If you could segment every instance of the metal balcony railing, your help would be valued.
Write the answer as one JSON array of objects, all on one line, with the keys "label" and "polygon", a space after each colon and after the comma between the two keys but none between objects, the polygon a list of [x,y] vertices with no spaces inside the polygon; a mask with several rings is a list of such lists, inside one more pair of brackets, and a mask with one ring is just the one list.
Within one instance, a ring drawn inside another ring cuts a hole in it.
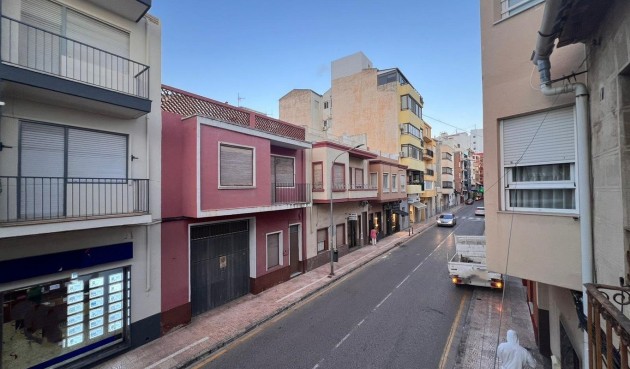
[{"label": "metal balcony railing", "polygon": [[372,186],[368,184],[351,184],[349,190],[377,190],[376,186]]},{"label": "metal balcony railing", "polygon": [[42,29],[2,15],[1,24],[1,59],[3,63],[10,64],[48,74],[118,92],[143,98],[149,98],[149,67],[145,65],[114,54],[95,47]]},{"label": "metal balcony railing", "polygon": [[290,184],[272,183],[271,188],[272,204],[296,204],[309,203],[311,200],[311,185],[303,183],[301,184],[293,183],[295,184]]},{"label": "metal balcony railing", "polygon": [[628,368],[628,361],[630,341],[630,319],[624,314],[624,310],[630,303],[630,288],[596,284],[585,284],[588,300],[587,328],[589,347],[589,355],[588,360],[589,368],[605,369],[618,368]]},{"label": "metal balcony railing", "polygon": [[67,219],[81,219],[98,217],[140,214],[149,214],[149,179],[89,178],[33,177],[0,176],[0,224],[5,223]]}]

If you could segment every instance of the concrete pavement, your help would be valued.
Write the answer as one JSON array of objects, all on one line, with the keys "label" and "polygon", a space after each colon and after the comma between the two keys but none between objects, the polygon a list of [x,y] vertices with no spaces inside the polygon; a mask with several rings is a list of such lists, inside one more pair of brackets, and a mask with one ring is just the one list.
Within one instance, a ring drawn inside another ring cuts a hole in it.
[{"label": "concrete pavement", "polygon": [[[412,236],[407,229],[379,241],[376,246],[365,246],[341,257],[335,265],[335,277],[329,278],[330,267],[328,263],[256,295],[250,294],[194,318],[190,324],[174,331],[154,341],[104,362],[98,368],[152,369],[157,368],[171,369],[188,367],[201,360],[210,356],[225,346],[315,294],[377,257],[435,225],[435,219],[414,226]],[[496,312],[500,304],[501,292],[477,288],[473,293],[471,303],[458,335],[459,343],[455,340],[447,367],[460,369],[467,368],[491,368],[495,350],[498,328]],[[523,346],[533,348],[533,332],[528,308],[520,282],[509,278],[503,305],[504,309],[501,332],[511,329],[517,330]],[[505,340],[503,332],[501,338]]]}]

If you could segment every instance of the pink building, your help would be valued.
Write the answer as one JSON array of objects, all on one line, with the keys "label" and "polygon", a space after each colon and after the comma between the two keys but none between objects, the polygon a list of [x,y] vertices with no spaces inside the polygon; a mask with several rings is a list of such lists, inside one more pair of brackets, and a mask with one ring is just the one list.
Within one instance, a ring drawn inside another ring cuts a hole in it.
[{"label": "pink building", "polygon": [[306,207],[311,206],[311,189],[305,177],[305,150],[312,147],[305,139],[305,129],[247,110],[238,108],[166,86],[162,86],[162,245],[162,331],[166,332],[176,326],[189,322],[191,318],[248,293],[258,293],[305,271],[306,245],[304,220]]}]

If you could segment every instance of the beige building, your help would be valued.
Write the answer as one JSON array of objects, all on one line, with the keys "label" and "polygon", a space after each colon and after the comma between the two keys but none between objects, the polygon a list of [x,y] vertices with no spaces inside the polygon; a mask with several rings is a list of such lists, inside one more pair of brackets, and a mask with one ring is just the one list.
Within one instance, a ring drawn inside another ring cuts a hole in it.
[{"label": "beige building", "polygon": [[[630,101],[630,57],[628,45],[630,30],[630,3],[623,1],[522,1],[514,4],[510,1],[480,1],[481,19],[484,125],[484,175],[488,269],[528,280],[532,319],[541,353],[552,358],[554,368],[595,367],[595,362],[619,357],[626,368],[627,342],[621,346],[617,335],[627,336],[630,326],[620,305],[620,292],[627,291],[629,264],[625,256],[630,246],[630,177],[628,132]],[[619,328],[616,332],[606,328],[608,323]],[[603,350],[604,343],[611,351]]]},{"label": "beige building", "polygon": [[[161,28],[158,19],[146,14],[152,1],[62,0],[14,0],[1,3],[2,23],[0,81],[1,120],[0,130],[0,300],[4,325],[0,325],[2,368],[15,368],[59,366],[90,367],[96,361],[146,343],[160,336],[161,288],[161,214],[161,120],[160,116]],[[35,311],[45,317],[43,329],[19,327],[25,311]]]},{"label": "beige building", "polygon": [[372,63],[363,53],[359,52],[332,62],[331,73],[331,89],[321,95],[311,90],[297,89],[291,91],[280,99],[280,119],[307,126],[337,136],[349,136],[364,135],[368,149],[388,156],[395,154],[402,165],[407,166],[406,180],[408,197],[407,202],[411,206],[405,228],[409,222],[421,221],[431,214],[430,209],[434,208],[436,192],[434,188],[425,188],[425,179],[426,163],[432,163],[434,143],[430,137],[430,126],[422,120],[423,99],[398,68],[382,70],[373,67]]}]

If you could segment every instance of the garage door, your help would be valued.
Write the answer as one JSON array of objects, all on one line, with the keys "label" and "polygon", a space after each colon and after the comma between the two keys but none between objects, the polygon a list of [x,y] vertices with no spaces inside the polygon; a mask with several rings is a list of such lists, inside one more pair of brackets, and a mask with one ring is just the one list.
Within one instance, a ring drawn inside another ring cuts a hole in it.
[{"label": "garage door", "polygon": [[249,236],[248,221],[238,221],[191,227],[191,295],[192,315],[195,316],[224,304],[234,299],[249,293]]}]

